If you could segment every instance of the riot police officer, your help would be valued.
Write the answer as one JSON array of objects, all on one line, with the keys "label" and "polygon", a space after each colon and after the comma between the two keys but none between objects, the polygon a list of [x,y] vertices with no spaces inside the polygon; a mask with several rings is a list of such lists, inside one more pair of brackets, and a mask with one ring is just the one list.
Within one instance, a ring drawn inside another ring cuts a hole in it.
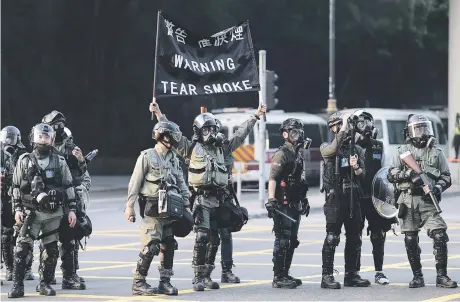
[{"label": "riot police officer", "polygon": [[[57,293],[50,287],[59,253],[57,244],[59,228],[62,216],[64,215],[63,208],[64,202],[70,209],[67,220],[71,227],[75,227],[76,219],[75,213],[76,207],[75,196],[70,171],[63,157],[54,151],[53,146],[55,135],[53,128],[46,124],[37,124],[32,129],[30,136],[30,141],[34,151],[29,154],[23,154],[19,159],[13,175],[13,199],[16,222],[22,226],[17,241],[16,246],[13,276],[13,290],[8,294],[8,298],[16,298],[24,296],[24,276],[27,264],[31,257],[33,241],[40,239],[46,251],[42,256],[43,269],[40,278],[40,295],[53,296]],[[41,230],[42,234],[38,236]]]},{"label": "riot police officer", "polygon": [[[432,123],[424,115],[410,114],[404,132],[407,143],[398,147],[391,166],[388,171],[388,180],[396,185],[401,192],[398,199],[399,209],[398,217],[401,223],[401,232],[405,234],[405,245],[409,262],[414,276],[413,280],[408,284],[411,289],[425,286],[420,258],[419,231],[423,225],[427,231],[429,237],[433,239],[433,244],[437,274],[436,287],[453,288],[457,287],[457,283],[447,276],[447,262],[448,258],[447,245],[449,238],[446,231],[448,226],[436,210],[434,202],[431,198],[429,193],[422,190],[425,185],[431,187],[431,192],[440,202],[442,193],[451,186],[451,177],[446,158],[442,150],[436,147]],[[422,174],[416,173],[417,169],[421,169]],[[405,158],[412,158],[412,166],[410,161]]]},{"label": "riot police officer", "polygon": [[[8,193],[11,188],[12,187],[8,186],[2,192],[2,198],[5,202],[3,203],[4,209],[2,219],[2,255],[6,265],[6,271],[5,278],[8,282],[12,280],[13,261],[13,247],[15,243],[14,228],[18,230],[18,225],[14,226],[14,220],[12,208],[11,197]],[[12,173],[17,163],[19,158],[22,154],[27,153],[26,147],[23,144],[21,138],[21,134],[18,128],[14,126],[5,126],[0,132],[0,141],[3,145],[5,151],[10,154],[11,172]],[[33,255],[28,264],[25,276],[25,280],[33,280],[35,279],[31,269],[33,262]]]},{"label": "riot police officer", "polygon": [[[343,114],[338,111],[329,117],[327,123],[330,130],[334,133],[335,137],[331,143],[323,143],[319,148],[324,161],[323,186],[321,190],[326,192],[324,211],[326,218],[326,237],[323,244],[322,255],[323,262],[321,288],[341,289],[340,283],[335,281],[333,274],[335,250],[339,243],[342,225],[344,225],[346,238],[345,251],[345,269],[344,286],[350,286],[365,287],[370,286],[370,282],[360,277],[357,267],[361,253],[361,217],[358,192],[359,194],[360,188],[358,177],[362,180],[365,176],[364,151],[361,147],[356,145],[353,151],[348,146],[352,142],[348,132],[350,122],[355,119],[349,114]],[[353,192],[353,207],[351,210],[351,196]]]},{"label": "riot police officer", "polygon": [[[129,221],[134,222],[135,218],[134,203],[140,199],[145,200],[145,208],[141,226],[141,242],[144,247],[139,255],[132,288],[132,294],[149,296],[159,293],[169,295],[177,295],[179,290],[170,284],[170,279],[173,274],[173,265],[174,251],[178,249],[178,244],[173,235],[171,220],[167,218],[159,217],[158,208],[159,198],[159,190],[166,184],[176,184],[182,196],[185,208],[191,213],[190,209],[188,188],[185,182],[178,158],[170,149],[177,145],[182,135],[177,124],[167,121],[161,121],[155,125],[152,136],[157,142],[154,148],[142,151],[137,160],[128,188],[128,199],[125,211],[125,218]],[[160,264],[158,268],[160,275],[160,282],[158,288],[151,287],[145,280],[154,256],[160,255]]]},{"label": "riot police officer", "polygon": [[[372,115],[369,112],[363,111],[357,124],[356,130],[358,134],[356,143],[364,149],[365,157],[364,161],[366,174],[362,182],[362,187],[363,197],[361,203],[362,219],[361,230],[364,229],[366,218],[368,222],[367,236],[370,234],[370,238],[373,249],[372,253],[373,255],[375,271],[375,283],[383,285],[389,284],[388,278],[384,275],[383,271],[384,249],[386,234],[391,228],[391,224],[395,222],[391,219],[387,219],[378,214],[372,202],[371,194],[372,182],[377,172],[382,168],[383,148],[383,143],[375,139],[378,131],[373,124],[374,120]],[[357,269],[360,270],[360,261]]]},{"label": "riot police officer", "polygon": [[[74,144],[70,129],[67,134],[65,130],[67,120],[61,112],[54,110],[43,117],[42,122],[52,126],[56,133],[56,138],[54,144],[55,149],[65,158],[71,172],[75,189],[78,193],[76,196],[77,208],[84,208],[85,201],[80,197],[85,196],[91,185],[91,180],[87,170],[87,164],[80,148]],[[67,228],[67,224],[62,224],[63,229],[60,238],[60,253],[62,262],[61,267],[63,275],[62,289],[67,289],[82,290],[86,289],[85,280],[77,274],[78,264],[78,258],[79,244],[72,236],[72,232],[68,232],[64,229]],[[53,278],[53,284],[55,284],[55,278]],[[41,247],[41,254],[43,251],[43,247]]]},{"label": "riot police officer", "polygon": [[[195,224],[196,239],[192,264],[194,268],[193,290],[203,292],[205,287],[211,289],[219,289],[219,284],[211,279],[211,274],[215,267],[214,262],[220,240],[217,227],[211,227],[211,220],[217,219],[215,212],[223,198],[228,182],[228,172],[225,163],[225,157],[241,146],[258,119],[266,112],[266,105],[260,105],[256,112],[239,127],[227,144],[223,144],[223,138],[217,135],[217,128],[216,117],[210,113],[202,113],[195,118],[193,126],[194,135],[191,142],[183,136],[180,141],[176,150],[183,158],[189,159],[188,183],[196,192],[196,198],[193,212]],[[161,112],[157,103],[152,103],[149,110],[156,113],[159,120],[168,120]]]},{"label": "riot police officer", "polygon": [[311,142],[310,138],[306,140],[304,138],[303,122],[298,119],[292,118],[288,118],[281,124],[280,131],[286,143],[276,151],[271,160],[271,165],[268,186],[268,201],[265,205],[268,212],[268,217],[273,218],[274,224],[275,239],[273,251],[274,277],[272,284],[272,288],[295,288],[302,284],[301,280],[290,276],[289,273],[295,249],[299,246],[298,231],[302,214],[308,216],[310,208],[307,196],[308,185],[305,179],[305,171],[303,153],[303,146],[304,140]]},{"label": "riot police officer", "polygon": [[[2,269],[4,262],[6,266],[5,281],[12,281],[13,261],[13,230],[14,218],[12,212],[12,208],[11,199],[8,193],[11,187],[13,171],[11,161],[11,154],[3,148],[3,142],[0,142],[2,146],[0,150],[1,154],[0,177],[1,187],[1,232],[2,236],[1,240],[2,262]],[[1,284],[3,285],[3,279]]]}]

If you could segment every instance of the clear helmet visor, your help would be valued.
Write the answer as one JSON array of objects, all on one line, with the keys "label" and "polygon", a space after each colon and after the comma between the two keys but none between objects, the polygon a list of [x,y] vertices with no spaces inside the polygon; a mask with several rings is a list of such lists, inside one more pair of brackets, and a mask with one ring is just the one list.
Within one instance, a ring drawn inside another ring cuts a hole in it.
[{"label": "clear helmet visor", "polygon": [[431,136],[434,136],[434,133],[431,121],[424,121],[420,122],[416,122],[408,124],[408,133],[410,138],[419,138]]},{"label": "clear helmet visor", "polygon": [[45,145],[49,145],[52,146],[54,142],[55,136],[55,132],[50,132],[46,131],[46,132],[39,129],[34,129],[34,130],[32,134],[32,143],[37,144]]},{"label": "clear helmet visor", "polygon": [[12,133],[8,133],[7,131],[3,130],[1,131],[0,132],[0,142],[1,142],[6,145],[11,145],[13,146],[17,144],[18,140],[18,136]]}]

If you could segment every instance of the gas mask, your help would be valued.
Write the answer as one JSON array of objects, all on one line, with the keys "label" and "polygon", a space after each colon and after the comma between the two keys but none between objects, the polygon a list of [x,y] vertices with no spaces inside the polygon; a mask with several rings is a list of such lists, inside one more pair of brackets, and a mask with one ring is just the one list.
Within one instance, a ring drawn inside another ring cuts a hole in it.
[{"label": "gas mask", "polygon": [[216,141],[216,128],[215,126],[212,126],[208,127],[203,127],[201,131],[203,143],[206,144],[210,145],[215,143]]},{"label": "gas mask", "polygon": [[290,129],[288,133],[288,141],[294,145],[300,145],[304,143],[304,131],[301,129]]},{"label": "gas mask", "polygon": [[11,155],[15,152],[16,149],[12,146],[11,145],[7,145],[4,147],[4,151]]},{"label": "gas mask", "polygon": [[62,142],[67,135],[66,135],[65,131],[65,127],[64,123],[60,122],[62,123],[57,123],[53,125],[52,126],[55,131],[55,142],[59,144],[60,143]]},{"label": "gas mask", "polygon": [[37,143],[34,146],[36,151],[37,151],[40,156],[40,157],[47,156],[49,155],[52,148],[52,146],[47,144],[43,144]]},{"label": "gas mask", "polygon": [[49,201],[49,195],[44,192],[45,186],[45,185],[41,176],[39,175],[35,175],[31,183],[31,195],[35,197],[38,203],[41,204]]}]

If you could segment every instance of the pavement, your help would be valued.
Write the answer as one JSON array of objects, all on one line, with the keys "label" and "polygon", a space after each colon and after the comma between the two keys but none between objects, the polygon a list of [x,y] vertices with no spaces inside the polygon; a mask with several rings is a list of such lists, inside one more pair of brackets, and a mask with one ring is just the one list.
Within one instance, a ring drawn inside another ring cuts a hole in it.
[{"label": "pavement", "polygon": [[[233,272],[242,279],[240,284],[221,284],[220,290],[207,290],[203,292],[193,292],[192,287],[193,270],[191,266],[195,234],[191,234],[185,238],[177,238],[179,248],[176,252],[172,282],[179,290],[179,296],[173,297],[162,296],[148,297],[131,296],[131,290],[133,274],[141,247],[139,237],[139,219],[134,223],[128,223],[123,217],[126,189],[101,192],[92,191],[89,214],[93,222],[94,231],[90,238],[85,251],[80,251],[80,268],[78,273],[86,279],[87,290],[81,291],[61,290],[62,275],[58,263],[56,276],[58,284],[53,286],[57,292],[57,297],[46,297],[38,295],[34,289],[38,281],[25,281],[26,293],[25,301],[168,301],[172,300],[195,301],[372,301],[380,300],[391,301],[460,301],[460,288],[452,289],[435,288],[436,272],[431,240],[424,231],[420,232],[421,254],[426,287],[418,289],[409,289],[408,284],[412,276],[404,245],[404,236],[395,236],[391,231],[387,235],[384,270],[390,281],[389,285],[383,286],[374,284],[369,288],[343,288],[339,290],[320,289],[321,271],[321,251],[325,233],[325,219],[321,211],[313,211],[308,218],[302,218],[299,234],[300,245],[296,250],[290,273],[303,281],[303,285],[295,289],[275,289],[271,288],[272,274],[272,251],[273,245],[272,222],[269,218],[250,219],[241,231],[233,234],[233,242],[235,266]],[[445,196],[441,204],[443,217],[449,225],[449,276],[454,280],[460,281],[460,217],[458,213],[458,195]],[[363,235],[361,277],[374,281],[374,270],[372,256],[372,247],[368,236]],[[346,238],[342,235],[335,257],[336,280],[343,284],[344,266],[343,252]],[[157,286],[159,257],[155,257],[146,280],[153,286]],[[214,281],[220,282],[220,251],[216,260],[216,267],[212,275]],[[1,289],[0,299],[5,302],[7,293],[11,288],[13,282],[5,282]],[[36,260],[32,268],[36,275],[38,264]],[[34,254],[38,259],[38,247],[35,245]]]}]

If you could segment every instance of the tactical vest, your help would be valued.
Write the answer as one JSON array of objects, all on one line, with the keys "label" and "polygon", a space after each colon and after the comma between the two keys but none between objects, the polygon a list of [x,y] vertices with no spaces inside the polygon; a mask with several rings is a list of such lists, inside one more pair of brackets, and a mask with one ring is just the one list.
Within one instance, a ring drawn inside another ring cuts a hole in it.
[{"label": "tactical vest", "polygon": [[191,154],[188,176],[188,180],[190,185],[197,188],[213,188],[218,187],[222,188],[227,186],[228,182],[228,172],[225,163],[223,150],[221,147],[207,146],[197,143]]},{"label": "tactical vest", "polygon": [[441,171],[438,168],[438,156],[441,154],[438,152],[438,148],[434,147],[428,148],[416,148],[411,144],[401,145],[397,150],[399,155],[405,152],[410,151],[419,166],[423,172],[427,175],[431,185],[434,186],[441,175]]},{"label": "tactical vest", "polygon": [[[325,190],[337,188],[345,194],[348,189],[353,185],[353,187],[360,190],[357,180],[357,176],[355,176],[353,184],[351,182],[351,168],[349,164],[349,146],[345,143],[338,151],[338,156],[334,156],[329,158],[324,159],[323,181]],[[336,161],[338,160],[339,175],[338,180],[335,174],[336,170]]]},{"label": "tactical vest", "polygon": [[82,174],[80,170],[79,164],[77,159],[72,153],[73,149],[77,146],[75,144],[71,142],[67,142],[67,140],[65,140],[62,144],[54,146],[65,159],[71,173],[73,181],[73,186],[77,186],[81,185],[82,181]]},{"label": "tactical vest", "polygon": [[163,158],[157,153],[155,149],[152,148],[145,151],[149,160],[150,168],[148,172],[145,176],[145,182],[144,186],[148,186],[144,192],[145,193],[149,192],[148,196],[149,195],[156,196],[158,193],[159,186],[161,182],[168,182],[172,184],[176,185],[177,183],[176,179],[173,174],[172,169],[178,169],[179,163],[173,153],[169,161],[164,162]]},{"label": "tactical vest", "polygon": [[[63,177],[59,163],[59,155],[53,152],[52,152],[49,158],[49,164],[44,170],[39,167],[37,162],[38,160],[33,153],[27,154],[28,161],[26,170],[24,174],[24,179],[30,185],[33,179],[36,175],[40,175],[42,178],[45,185],[45,191],[56,189],[62,189],[62,179]],[[26,192],[24,193],[30,194],[30,192]]]}]

